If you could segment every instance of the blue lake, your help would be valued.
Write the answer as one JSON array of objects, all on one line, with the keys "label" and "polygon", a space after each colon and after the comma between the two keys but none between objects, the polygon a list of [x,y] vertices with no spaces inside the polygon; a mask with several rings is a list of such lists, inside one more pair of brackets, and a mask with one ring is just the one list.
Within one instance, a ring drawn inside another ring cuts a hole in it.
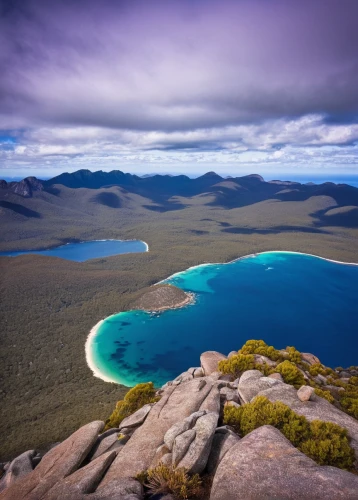
[{"label": "blue lake", "polygon": [[148,248],[147,244],[139,240],[99,240],[87,242],[72,243],[46,250],[35,250],[12,252],[0,252],[0,256],[8,256],[13,257],[28,254],[35,254],[56,257],[79,262],[83,262],[92,259],[109,257],[114,255],[132,253],[146,252]]},{"label": "blue lake", "polygon": [[195,267],[174,276],[164,281],[196,294],[196,303],[181,309],[170,310],[155,314],[138,311],[123,312],[107,318],[99,327],[89,346],[93,362],[98,370],[108,379],[131,386],[144,381],[152,381],[158,386],[173,378],[191,366],[198,366],[200,353],[207,350],[217,350],[226,354],[232,350],[237,350],[249,339],[262,339],[279,349],[293,344],[299,351],[315,353],[324,364],[332,367],[358,365],[358,266],[339,264],[308,255],[283,252],[268,252],[238,260],[228,264],[212,264]]}]

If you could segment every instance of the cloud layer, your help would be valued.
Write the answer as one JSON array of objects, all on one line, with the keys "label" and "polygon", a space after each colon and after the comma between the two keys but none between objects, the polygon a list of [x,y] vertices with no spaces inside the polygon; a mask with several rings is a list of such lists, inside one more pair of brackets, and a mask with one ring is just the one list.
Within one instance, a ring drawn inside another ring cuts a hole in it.
[{"label": "cloud layer", "polygon": [[320,166],[352,168],[357,164],[358,124],[358,1],[345,0],[344,4],[335,0],[266,1],[262,0],[201,0],[161,1],[89,0],[85,1],[3,0],[0,6],[0,158],[5,169],[46,167],[72,170],[83,167],[100,168],[143,167],[147,164],[176,165],[175,170],[184,170],[186,165],[206,164],[249,165],[305,166],[307,161]]}]

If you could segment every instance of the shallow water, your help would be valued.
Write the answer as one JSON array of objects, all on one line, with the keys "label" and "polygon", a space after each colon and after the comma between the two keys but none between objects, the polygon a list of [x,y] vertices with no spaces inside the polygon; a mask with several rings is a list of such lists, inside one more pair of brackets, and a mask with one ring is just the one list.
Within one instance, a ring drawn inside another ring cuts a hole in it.
[{"label": "shallow water", "polygon": [[358,365],[358,266],[345,265],[302,254],[270,252],[248,257],[228,264],[214,264],[199,266],[173,276],[164,281],[196,294],[196,303],[181,309],[170,310],[157,314],[136,311],[124,312],[107,318],[101,325],[91,344],[92,357],[97,367],[106,377],[129,386],[145,381],[153,381],[158,386],[192,366],[198,366],[200,354],[206,350],[217,350],[224,353],[239,349],[247,339],[262,339],[279,349],[293,344],[299,351],[315,353],[328,367]]},{"label": "shallow water", "polygon": [[73,243],[46,250],[34,250],[14,252],[0,252],[0,256],[7,256],[14,257],[20,255],[31,254],[35,254],[56,257],[79,262],[83,262],[91,259],[107,257],[120,254],[146,252],[147,250],[147,245],[143,241],[135,240],[98,240],[96,241]]}]

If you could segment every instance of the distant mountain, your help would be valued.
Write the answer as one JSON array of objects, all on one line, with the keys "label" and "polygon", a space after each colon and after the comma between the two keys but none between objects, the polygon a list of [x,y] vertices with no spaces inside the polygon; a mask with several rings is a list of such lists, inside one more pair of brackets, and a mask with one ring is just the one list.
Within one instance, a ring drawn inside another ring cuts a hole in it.
[{"label": "distant mountain", "polygon": [[10,191],[23,197],[31,197],[34,191],[42,191],[44,188],[44,182],[39,180],[35,177],[28,177],[20,181],[16,181],[8,182],[4,180],[0,180],[0,189],[5,189]]},{"label": "distant mountain", "polygon": [[[200,204],[229,208],[238,208],[271,199],[286,202],[299,202],[314,197],[326,197],[332,200],[331,208],[349,207],[349,209],[328,214],[319,213],[315,214],[322,224],[334,223],[336,225],[340,221],[343,226],[357,227],[358,188],[345,184],[336,184],[329,182],[318,184],[276,180],[266,182],[260,175],[254,174],[238,177],[225,178],[212,171],[196,178],[190,178],[185,175],[165,175],[155,174],[142,177],[116,170],[110,172],[82,170],[71,173],[63,173],[51,179],[42,181],[30,176],[18,182],[0,181],[0,194],[4,199],[2,206],[8,208],[9,201],[3,197],[10,192],[25,198],[31,198],[37,190],[58,196],[63,187],[73,189],[106,190],[94,194],[88,199],[92,202],[112,208],[127,206],[129,202],[126,196],[141,196],[144,209],[160,212],[182,209],[191,204],[195,196],[200,196]],[[15,201],[17,213],[23,213],[23,208]],[[107,191],[115,188],[121,191],[113,192]],[[133,198],[131,203],[138,203]]]}]

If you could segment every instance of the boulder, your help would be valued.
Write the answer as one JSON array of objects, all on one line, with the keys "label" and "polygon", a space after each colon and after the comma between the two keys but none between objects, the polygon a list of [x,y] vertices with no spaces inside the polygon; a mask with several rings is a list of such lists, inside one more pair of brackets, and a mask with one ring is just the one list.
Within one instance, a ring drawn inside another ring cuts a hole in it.
[{"label": "boulder", "polygon": [[119,427],[119,432],[123,428],[128,428],[137,427],[141,425],[143,423],[151,409],[154,403],[150,403],[145,405],[141,408],[131,415],[123,419]]},{"label": "boulder", "polygon": [[241,406],[239,403],[232,401],[226,401],[224,405],[225,406],[230,406],[238,408]]},{"label": "boulder", "polygon": [[17,481],[25,476],[31,472],[34,468],[33,460],[36,454],[36,450],[30,450],[23,453],[14,459],[9,465],[6,469],[4,476],[0,479],[0,492],[4,490]]},{"label": "boulder", "polygon": [[239,436],[226,426],[224,426],[216,429],[213,439],[212,445],[206,468],[207,473],[211,475],[215,473],[218,466],[221,461],[230,448],[231,448],[240,440]]},{"label": "boulder", "polygon": [[257,363],[261,365],[265,365],[265,364],[272,367],[275,367],[278,363],[263,355],[254,354],[254,359],[256,364]]},{"label": "boulder", "polygon": [[214,372],[218,371],[218,365],[219,361],[227,359],[228,358],[224,355],[218,352],[214,351],[208,351],[201,354],[200,358],[201,366],[206,376],[211,374]]},{"label": "boulder", "polygon": [[308,386],[301,386],[299,390],[297,391],[297,395],[300,400],[300,401],[304,402],[305,401],[309,401],[314,393],[314,389],[312,387]]},{"label": "boulder", "polygon": [[94,445],[87,458],[90,460],[94,460],[95,459],[102,454],[108,451],[111,446],[118,440],[119,428],[113,428],[115,429],[110,429],[105,432],[98,437]]},{"label": "boulder", "polygon": [[310,353],[301,353],[302,359],[305,362],[311,365],[320,363],[320,362],[319,358],[314,355]]},{"label": "boulder", "polygon": [[261,391],[269,388],[276,385],[282,385],[282,382],[279,380],[263,376],[259,377],[254,376],[250,378],[243,378],[243,375],[240,379],[238,387],[238,392],[240,397],[244,403],[248,403]]},{"label": "boulder", "polygon": [[284,382],[282,375],[279,373],[275,373],[277,372],[273,373],[269,375],[268,374],[268,378],[270,378],[278,380],[282,382]]},{"label": "boulder", "polygon": [[220,413],[220,392],[215,382],[210,392],[203,402],[200,407],[200,411],[207,411],[216,413]]},{"label": "boulder", "polygon": [[[179,383],[183,383],[189,381],[193,379],[193,373],[195,372],[186,371],[181,374],[174,379],[173,384]],[[193,370],[195,370],[194,368]]]},{"label": "boulder", "polygon": [[239,398],[237,392],[237,391],[228,387],[224,387],[220,389],[220,396],[223,400],[224,402],[227,401],[233,401],[236,403],[240,402],[239,401]]},{"label": "boulder", "polygon": [[164,443],[170,451],[173,449],[174,442],[176,437],[190,429],[193,428],[198,418],[206,414],[206,411],[197,411],[192,414],[188,417],[183,420],[183,421],[175,423],[166,433],[164,436]]},{"label": "boulder", "polygon": [[137,428],[131,438],[122,449],[110,467],[106,475],[99,488],[103,487],[111,481],[123,477],[133,477],[138,473],[149,468],[155,456],[157,450],[164,442],[164,436],[169,429],[176,423],[182,421],[193,413],[199,410],[201,406],[210,393],[213,386],[213,381],[208,377],[204,377],[191,380],[190,382],[176,386],[169,386],[160,400],[152,408],[143,424]]},{"label": "boulder", "polygon": [[258,379],[264,376],[262,372],[258,370],[254,369],[252,370],[248,370],[243,373],[242,374],[239,379],[238,382],[238,383],[242,382],[243,384],[246,380],[253,379]]},{"label": "boulder", "polygon": [[346,471],[332,467],[324,466],[319,466],[312,460],[298,450],[276,429],[270,426],[262,426],[249,434],[239,441],[227,451],[219,464],[214,477],[211,493],[210,500],[270,500],[274,499],[287,500],[321,500],[325,499],[336,500],[357,500],[358,477]]},{"label": "boulder", "polygon": [[196,369],[195,370],[193,374],[194,378],[203,377],[205,375],[203,370],[201,367]]},{"label": "boulder", "polygon": [[237,355],[238,353],[238,351],[232,351],[228,354],[227,358],[229,359],[232,358],[232,357]]},{"label": "boulder", "polygon": [[43,500],[57,500],[61,499],[76,500],[80,500],[88,498],[86,494],[94,492],[108,467],[115,457],[117,453],[113,452],[109,452],[94,460],[84,467],[81,468],[72,474],[58,482],[44,495]]},{"label": "boulder", "polygon": [[182,448],[183,452],[185,447],[186,449],[181,460],[175,460],[176,441],[182,437],[178,436],[175,441],[173,448],[173,465],[186,468],[191,474],[200,473],[205,469],[210,452],[213,438],[218,420],[218,413],[209,412],[198,419],[193,429],[186,432],[185,439],[181,440]]},{"label": "boulder", "polygon": [[2,492],[0,495],[0,500],[19,500],[23,498],[27,500],[41,500],[54,485],[77,470],[92,448],[96,441],[99,433],[104,428],[104,423],[100,421],[95,421],[84,426],[78,430],[60,444],[53,448],[44,456],[39,464],[34,470]]},{"label": "boulder", "polygon": [[[157,448],[155,455],[153,459],[150,467],[154,467],[160,463],[161,462],[162,462],[164,456],[170,453],[170,451],[166,445],[164,444]],[[170,462],[171,464],[171,459]]]},{"label": "boulder", "polygon": [[187,452],[191,444],[195,439],[196,435],[196,431],[193,429],[189,429],[176,437],[173,445],[172,454],[172,462],[173,466],[177,466],[182,459],[183,459]]}]

